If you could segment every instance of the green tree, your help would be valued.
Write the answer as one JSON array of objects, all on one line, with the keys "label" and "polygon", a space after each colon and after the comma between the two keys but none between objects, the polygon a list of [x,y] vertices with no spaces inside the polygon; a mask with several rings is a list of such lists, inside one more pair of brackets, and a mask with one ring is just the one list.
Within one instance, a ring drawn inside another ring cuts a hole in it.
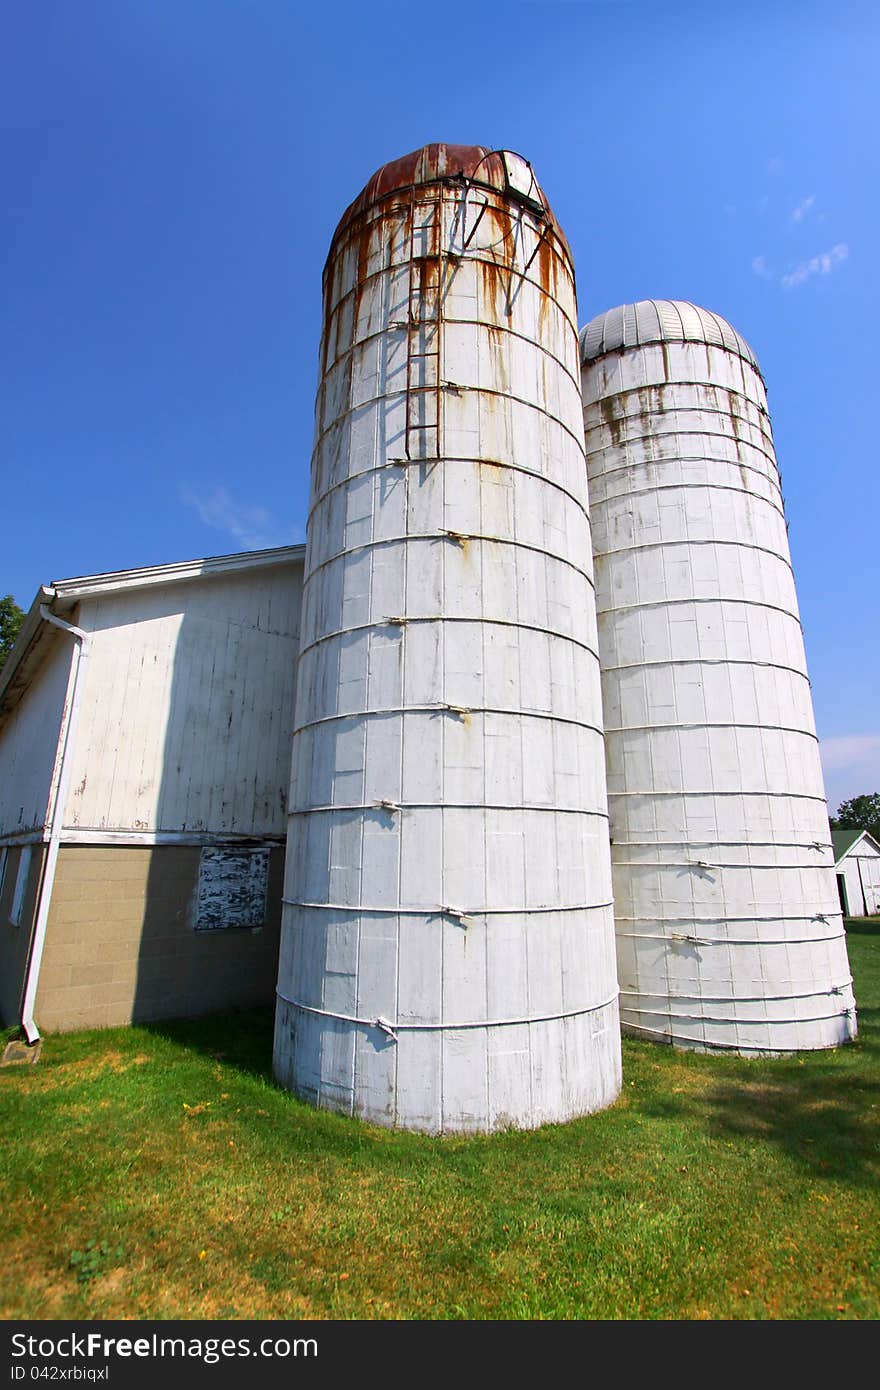
[{"label": "green tree", "polygon": [[17,604],[10,593],[0,599],[0,668],[1,670],[13,646],[25,616],[24,612]]},{"label": "green tree", "polygon": [[843,828],[867,830],[876,838],[880,839],[880,791],[872,794],[862,794],[841,803],[832,824],[833,828]]}]

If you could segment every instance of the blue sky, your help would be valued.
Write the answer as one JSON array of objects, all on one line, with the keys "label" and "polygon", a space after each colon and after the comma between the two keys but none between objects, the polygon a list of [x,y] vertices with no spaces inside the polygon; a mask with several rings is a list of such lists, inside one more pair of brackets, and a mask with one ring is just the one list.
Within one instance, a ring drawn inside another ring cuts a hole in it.
[{"label": "blue sky", "polygon": [[0,225],[2,295],[0,451],[6,516],[0,586],[28,606],[39,584],[61,577],[283,543],[303,539],[320,321],[321,271],[336,220],[378,165],[434,139],[514,148],[530,158],[575,251],[582,322],[612,305],[645,297],[689,298],[725,315],[754,347],[766,375],[830,800],[880,788],[880,636],[877,621],[878,476],[876,347],[880,8],[874,2],[581,0],[430,6],[395,4],[302,6],[290,0],[42,0],[5,6],[0,21],[0,160],[5,209]]}]

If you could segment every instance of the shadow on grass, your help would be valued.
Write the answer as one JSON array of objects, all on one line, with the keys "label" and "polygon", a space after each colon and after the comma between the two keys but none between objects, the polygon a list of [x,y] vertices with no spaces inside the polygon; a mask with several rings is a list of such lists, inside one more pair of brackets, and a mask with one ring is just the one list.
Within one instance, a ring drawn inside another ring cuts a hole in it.
[{"label": "shadow on grass", "polygon": [[687,1064],[702,1079],[702,1087],[657,1088],[641,1102],[643,1113],[658,1118],[684,1121],[718,1142],[734,1140],[774,1147],[812,1177],[841,1180],[858,1187],[876,1183],[880,1170],[878,1131],[880,1103],[880,1008],[876,1007],[880,977],[877,943],[880,938],[880,918],[847,921],[851,960],[856,979],[859,1031],[858,1040],[841,1048],[776,1059],[712,1058],[690,1054]]},{"label": "shadow on grass", "polygon": [[[679,1053],[645,1044],[644,1061],[650,1060],[653,1073],[631,1098],[643,1116],[678,1122],[712,1139],[773,1147],[813,1177],[841,1180],[858,1187],[875,1183],[880,1172],[877,1117],[880,1112],[880,1008],[859,1003],[859,1041],[840,1049],[780,1059],[744,1059]],[[142,1030],[262,1082],[274,1085],[272,1070],[274,1010],[268,1007],[218,1014],[191,1020],[166,1020],[138,1025]],[[327,1143],[360,1150],[370,1147],[370,1129],[345,1117],[305,1106],[298,1122]],[[878,998],[876,941],[880,934],[880,920],[848,924],[863,989],[856,994],[873,1002]],[[561,1126],[555,1134],[554,1147],[583,1143],[580,1120],[572,1126]],[[666,1060],[693,1071],[694,1085],[673,1086],[672,1071],[666,1074]],[[481,1161],[482,1146],[449,1138],[450,1153],[461,1147],[461,1157]],[[528,1145],[534,1135],[515,1132],[510,1142]],[[405,1150],[406,1131],[395,1132]],[[378,1147],[387,1150],[387,1132],[384,1138]],[[495,1135],[495,1149],[505,1136]]]},{"label": "shadow on grass", "polygon": [[163,1020],[143,1023],[136,1025],[145,1033],[166,1039],[183,1048],[265,1081],[272,1082],[274,1010],[268,1007],[237,1011],[228,1011],[195,1019]]},{"label": "shadow on grass", "polygon": [[[741,1140],[775,1147],[813,1177],[841,1180],[857,1186],[876,1184],[880,1172],[880,1154],[878,1150],[878,1115],[880,1111],[880,1076],[877,1065],[880,1048],[880,1010],[866,1007],[859,1012],[860,1034],[858,1041],[843,1048],[791,1058],[742,1061],[724,1060],[724,1073],[713,1087],[694,1094],[655,1094],[643,1104],[645,1114],[694,1124],[710,1137],[718,1141]],[[707,1058],[694,1059],[705,1081]]]},{"label": "shadow on grass", "polygon": [[875,1184],[880,1173],[878,1162],[876,1108],[880,1093],[880,1085],[846,1074],[832,1066],[811,1066],[801,1077],[788,1072],[777,1079],[770,1074],[760,1079],[718,1086],[706,1099],[707,1131],[715,1138],[737,1137],[772,1144],[814,1177],[833,1178],[857,1185]]},{"label": "shadow on grass", "polygon": [[845,918],[844,921],[847,935],[880,935],[880,916],[864,918]]}]

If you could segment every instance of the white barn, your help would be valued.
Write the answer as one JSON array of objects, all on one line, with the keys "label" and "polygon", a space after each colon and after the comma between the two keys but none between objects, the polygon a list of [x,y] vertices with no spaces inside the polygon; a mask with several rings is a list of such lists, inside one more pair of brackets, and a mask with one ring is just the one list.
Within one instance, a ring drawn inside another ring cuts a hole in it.
[{"label": "white barn", "polygon": [[[27,1032],[103,1026],[274,1002],[276,981],[305,547],[296,546],[59,581],[39,591],[0,678],[0,1022],[24,1023]],[[834,831],[835,870],[845,913],[852,916],[880,913],[880,845],[867,831]]]},{"label": "white barn", "polygon": [[5,1024],[21,1023],[30,1039],[47,1030],[100,1026],[273,1002],[276,978],[295,678],[305,546],[296,546],[59,581],[39,591],[0,677],[0,1016]]},{"label": "white barn", "polygon": [[848,828],[832,830],[836,877],[843,915],[853,917],[880,915],[880,842],[866,830]]}]

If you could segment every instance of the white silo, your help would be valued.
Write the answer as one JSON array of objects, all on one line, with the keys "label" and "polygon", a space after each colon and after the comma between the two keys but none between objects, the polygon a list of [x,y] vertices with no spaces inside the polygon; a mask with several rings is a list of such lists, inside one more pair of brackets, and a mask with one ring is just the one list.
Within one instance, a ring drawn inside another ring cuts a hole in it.
[{"label": "white silo", "polygon": [[590,555],[573,269],[569,249],[527,162],[514,153],[432,144],[380,169],[338,224],[325,271],[321,378],[317,397],[275,1050],[275,1073],[287,1087],[323,1106],[392,1124],[434,1132],[535,1125],[597,1110],[619,1091],[619,1033],[598,664]]},{"label": "white silo", "polygon": [[855,1009],[835,880],[825,797],[776,460],[761,373],[750,347],[722,318],[688,303],[646,301],[608,311],[591,322],[581,335],[582,377],[602,676],[622,1026],[635,1034],[697,1048],[729,1048],[745,1053],[831,1047],[855,1035]]}]

